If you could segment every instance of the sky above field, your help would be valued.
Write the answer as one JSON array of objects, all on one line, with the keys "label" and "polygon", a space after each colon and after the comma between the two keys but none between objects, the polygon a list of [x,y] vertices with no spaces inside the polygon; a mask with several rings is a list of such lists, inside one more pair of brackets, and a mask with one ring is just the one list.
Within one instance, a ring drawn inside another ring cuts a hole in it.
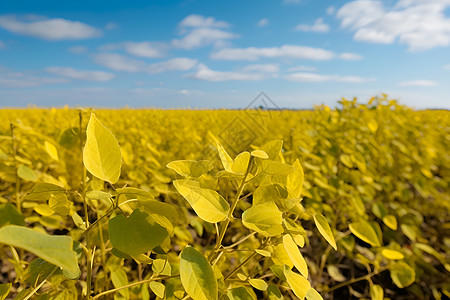
[{"label": "sky above field", "polygon": [[196,0],[176,1],[48,1],[0,0],[0,107],[37,105],[42,106],[134,107],[195,108],[205,107],[220,108],[243,108],[248,106],[260,92],[265,92],[271,100],[268,105],[286,108],[312,108],[315,103],[335,106],[341,97],[350,98],[357,97],[364,103],[371,97],[385,93],[404,104],[417,108],[450,108],[450,0],[369,0],[350,1],[336,0],[200,1]]}]

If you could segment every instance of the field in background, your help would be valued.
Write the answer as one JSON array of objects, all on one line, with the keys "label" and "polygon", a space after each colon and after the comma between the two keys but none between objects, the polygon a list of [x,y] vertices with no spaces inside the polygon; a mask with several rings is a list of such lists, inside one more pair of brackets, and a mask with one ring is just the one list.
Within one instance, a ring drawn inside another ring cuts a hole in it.
[{"label": "field in background", "polygon": [[[98,119],[113,132],[120,145],[123,161],[121,177],[114,187],[131,186],[149,191],[159,200],[181,206],[183,214],[172,239],[174,254],[188,244],[201,244],[207,250],[215,237],[215,229],[192,215],[171,183],[178,175],[165,165],[173,160],[209,160],[217,171],[223,168],[216,147],[218,141],[233,158],[241,152],[257,149],[272,140],[283,140],[283,148],[278,160],[291,164],[298,158],[305,173],[301,202],[298,209],[306,245],[301,251],[308,264],[311,284],[327,299],[369,298],[374,284],[383,287],[385,297],[400,299],[449,297],[450,215],[449,181],[450,177],[450,111],[415,111],[391,101],[376,99],[370,104],[360,104],[354,101],[342,101],[337,110],[319,106],[314,111],[263,110],[94,110]],[[76,236],[77,228],[71,216],[47,215],[35,208],[39,203],[23,199],[37,183],[47,182],[65,187],[68,191],[79,189],[83,171],[80,130],[84,135],[91,109],[33,109],[19,110],[1,109],[0,114],[0,203],[12,202],[19,209],[29,227],[41,228],[50,233]],[[326,217],[336,239],[338,251],[334,251],[319,234],[308,212],[318,212]],[[7,247],[0,245],[1,270],[0,283],[14,282],[18,267]],[[349,224],[370,223],[379,241],[378,245],[349,229]],[[137,281],[145,270],[126,260],[117,265],[127,272],[127,282]],[[265,264],[277,264],[277,258],[263,257],[266,261],[244,267],[241,272],[246,275],[265,276],[254,272]],[[227,245],[249,234],[245,227],[236,224],[231,227],[233,239],[225,240]],[[94,286],[100,291],[110,271],[101,268],[96,270]],[[413,271],[413,279],[395,279],[391,272],[396,268],[403,272]],[[87,190],[111,190],[110,186],[91,179]],[[219,179],[215,190],[226,197],[227,185]],[[22,276],[26,277],[30,256],[22,256]],[[173,282],[173,290],[166,288],[167,298],[176,299],[177,283]],[[74,211],[83,216],[83,206],[73,196]],[[272,274],[265,281],[282,285],[282,280]],[[382,249],[389,249],[401,254],[401,258],[392,258]],[[141,290],[130,290],[131,298],[140,298]],[[224,288],[240,286],[237,278]],[[265,293],[255,288],[258,298],[265,297]],[[237,262],[242,259],[241,254],[231,254]],[[354,280],[367,274],[372,275],[364,280]],[[242,203],[237,210],[242,211],[248,207]],[[293,294],[282,290],[286,297]],[[66,282],[67,290],[74,291]],[[253,193],[249,185],[247,193]],[[101,260],[100,253],[94,259]]]}]

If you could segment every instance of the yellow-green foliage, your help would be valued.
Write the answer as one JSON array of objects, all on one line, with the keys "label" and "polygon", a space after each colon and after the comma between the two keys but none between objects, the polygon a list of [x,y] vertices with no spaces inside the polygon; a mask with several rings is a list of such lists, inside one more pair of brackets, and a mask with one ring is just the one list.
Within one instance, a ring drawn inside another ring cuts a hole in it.
[{"label": "yellow-green foliage", "polygon": [[[449,179],[450,175],[450,113],[446,111],[415,111],[383,96],[364,104],[343,99],[336,110],[321,105],[312,111],[146,110],[32,109],[0,111],[0,256],[3,273],[0,277],[0,300],[15,295],[37,299],[189,299],[304,299],[397,298],[424,299],[449,297],[450,213]],[[57,241],[56,235],[65,235],[63,244]]]}]

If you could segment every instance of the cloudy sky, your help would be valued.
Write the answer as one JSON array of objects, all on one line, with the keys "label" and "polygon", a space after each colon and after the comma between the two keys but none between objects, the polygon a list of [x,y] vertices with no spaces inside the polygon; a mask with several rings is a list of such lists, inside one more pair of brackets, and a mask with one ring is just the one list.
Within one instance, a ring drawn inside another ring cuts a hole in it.
[{"label": "cloudy sky", "polygon": [[196,0],[174,1],[50,1],[0,0],[0,106],[56,106],[125,107],[216,107],[234,108],[245,107],[263,90],[279,107],[310,108],[315,104],[323,103],[334,106],[340,97],[357,97],[366,102],[371,97],[385,92],[402,103],[418,108],[437,107],[450,109],[450,0],[360,0],[354,1],[336,0],[204,1]]}]

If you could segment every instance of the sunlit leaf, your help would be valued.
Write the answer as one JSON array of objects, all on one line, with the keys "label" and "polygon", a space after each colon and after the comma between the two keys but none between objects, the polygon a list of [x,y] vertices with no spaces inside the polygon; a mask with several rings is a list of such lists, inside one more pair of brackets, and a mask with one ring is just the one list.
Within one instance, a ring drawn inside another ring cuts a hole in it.
[{"label": "sunlit leaf", "polygon": [[45,148],[50,157],[55,160],[59,160],[58,152],[54,144],[47,142],[49,141],[45,141],[44,146],[45,144]]},{"label": "sunlit leaf", "polygon": [[286,252],[294,265],[297,269],[303,276],[307,278],[308,276],[308,268],[306,262],[301,253],[297,245],[289,234],[287,234],[283,236],[283,244],[286,251]]},{"label": "sunlit leaf", "polygon": [[296,296],[302,300],[305,299],[306,295],[310,288],[311,287],[309,282],[306,278],[301,275],[294,272],[288,267],[284,265],[284,273],[287,282]]},{"label": "sunlit leaf", "polygon": [[118,143],[111,131],[102,124],[92,112],[87,128],[87,138],[83,153],[83,162],[85,167],[91,174],[100,179],[112,183],[116,183],[120,175],[122,162],[121,151]]},{"label": "sunlit leaf", "polygon": [[216,278],[213,269],[204,256],[192,247],[188,246],[181,252],[180,267],[180,277],[184,288],[188,295],[194,300],[213,300],[218,298],[218,288]]},{"label": "sunlit leaf", "polygon": [[403,253],[400,252],[395,250],[389,249],[382,249],[382,251],[381,252],[384,257],[391,260],[399,260],[404,259],[404,257]]},{"label": "sunlit leaf", "polygon": [[359,222],[353,223],[350,224],[349,227],[352,233],[357,237],[367,243],[371,245],[376,247],[380,247],[382,245],[381,244],[376,231],[375,230],[367,221],[361,220]]},{"label": "sunlit leaf", "polygon": [[173,183],[178,192],[186,199],[197,214],[201,218],[205,221],[212,223],[215,223],[223,221],[227,218],[230,207],[223,197],[213,190],[201,188],[199,183],[197,181],[187,180],[175,180]]},{"label": "sunlit leaf", "polygon": [[250,285],[257,289],[263,291],[267,290],[268,286],[268,285],[264,280],[260,279],[249,279],[249,283],[252,284]]},{"label": "sunlit leaf", "polygon": [[309,300],[323,300],[322,296],[313,288],[311,287],[308,291],[306,295],[306,299]]},{"label": "sunlit leaf", "polygon": [[383,289],[380,285],[374,284],[370,287],[370,292],[371,300],[383,300],[384,298],[384,293]]},{"label": "sunlit leaf", "polygon": [[270,202],[253,206],[246,210],[242,215],[242,222],[244,226],[261,234],[267,236],[275,236],[280,234],[283,232],[282,221],[282,214],[274,203]]},{"label": "sunlit leaf", "polygon": [[196,161],[188,160],[180,160],[176,161],[173,161],[166,165],[166,167],[173,170],[179,174],[187,178],[196,178],[210,171],[213,167],[209,161],[205,160]]},{"label": "sunlit leaf", "polygon": [[337,246],[333,235],[330,227],[326,219],[323,215],[319,214],[315,214],[314,217],[315,224],[319,231],[329,244],[336,250],[337,250]]}]

